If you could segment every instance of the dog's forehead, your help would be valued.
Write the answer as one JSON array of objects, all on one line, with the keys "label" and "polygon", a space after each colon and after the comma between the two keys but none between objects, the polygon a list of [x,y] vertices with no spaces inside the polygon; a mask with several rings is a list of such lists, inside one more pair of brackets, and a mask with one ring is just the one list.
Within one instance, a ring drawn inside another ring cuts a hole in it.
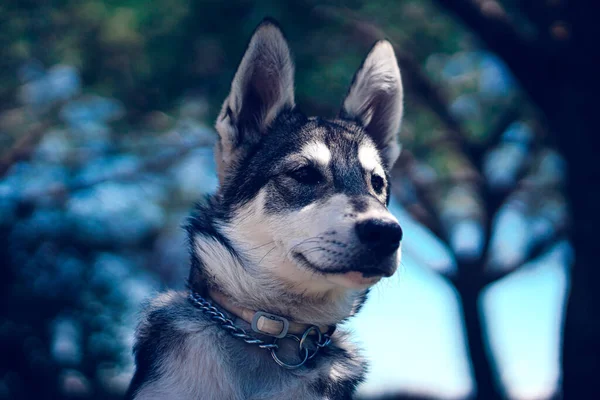
[{"label": "dog's forehead", "polygon": [[364,141],[371,142],[361,126],[353,122],[344,120],[327,120],[316,117],[308,118],[308,122],[303,126],[301,134],[305,135],[306,138],[319,139],[331,146],[354,146]]},{"label": "dog's forehead", "polygon": [[326,120],[316,117],[312,117],[303,125],[291,131],[287,131],[285,136],[281,139],[290,143],[287,147],[286,158],[301,157],[324,166],[334,164],[339,168],[352,165],[361,164],[364,169],[371,171],[377,169],[381,166],[381,159],[374,143],[360,125],[350,121],[342,120]]}]

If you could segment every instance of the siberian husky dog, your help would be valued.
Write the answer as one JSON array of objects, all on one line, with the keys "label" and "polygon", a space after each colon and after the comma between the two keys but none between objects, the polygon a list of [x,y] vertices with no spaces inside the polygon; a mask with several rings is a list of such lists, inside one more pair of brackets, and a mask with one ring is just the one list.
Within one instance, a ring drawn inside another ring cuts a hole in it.
[{"label": "siberian husky dog", "polygon": [[392,276],[399,263],[402,228],[387,209],[390,193],[389,172],[400,151],[397,140],[403,109],[401,78],[393,48],[388,41],[377,41],[356,74],[336,120],[306,116],[294,106],[294,66],[286,40],[275,22],[266,19],[255,29],[215,124],[220,138],[215,149],[219,184],[218,192],[197,206],[187,224],[191,253],[189,291],[164,293],[149,303],[137,331],[134,349],[136,368],[127,396],[131,399],[264,399],[349,399],[365,375],[365,363],[338,324],[357,313],[370,287],[384,277]]}]

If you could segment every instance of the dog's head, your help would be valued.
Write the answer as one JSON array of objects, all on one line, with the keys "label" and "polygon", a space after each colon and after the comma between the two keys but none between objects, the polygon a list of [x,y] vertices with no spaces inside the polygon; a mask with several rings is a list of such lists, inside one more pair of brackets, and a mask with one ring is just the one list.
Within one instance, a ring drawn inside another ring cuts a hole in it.
[{"label": "dog's head", "polygon": [[376,43],[357,72],[342,106],[338,119],[330,120],[305,116],[294,108],[294,67],[286,41],[279,28],[273,22],[265,21],[256,30],[238,69],[216,124],[220,138],[215,151],[220,182],[218,197],[226,216],[220,227],[221,232],[246,259],[258,275],[267,273],[300,290],[309,291],[337,287],[363,289],[394,273],[399,262],[402,230],[397,220],[386,208],[390,191],[389,172],[400,151],[397,140],[402,114],[402,87],[400,74],[392,46],[386,40]]}]

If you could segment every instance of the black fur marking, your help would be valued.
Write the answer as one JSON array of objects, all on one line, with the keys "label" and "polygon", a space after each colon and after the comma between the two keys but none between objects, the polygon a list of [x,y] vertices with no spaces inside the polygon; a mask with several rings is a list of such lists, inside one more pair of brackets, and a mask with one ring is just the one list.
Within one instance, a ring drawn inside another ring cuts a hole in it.
[{"label": "black fur marking", "polygon": [[197,236],[203,236],[218,241],[224,248],[228,250],[233,257],[238,257],[237,253],[228,239],[219,232],[215,225],[217,218],[225,220],[226,216],[221,210],[219,204],[218,195],[214,196],[207,196],[203,202],[198,202],[194,210],[188,219],[185,228],[188,234],[188,242],[191,259],[191,267],[188,285],[202,295],[206,295],[208,279],[206,279],[203,261],[197,255],[195,249],[195,240]]},{"label": "black fur marking", "polygon": [[367,211],[368,207],[368,202],[366,198],[356,196],[358,197],[353,197],[349,200],[353,208],[356,212],[361,213]]},{"label": "black fur marking", "polygon": [[242,143],[249,138],[253,138],[260,137],[259,128],[260,121],[258,116],[261,116],[264,112],[263,107],[262,97],[255,86],[251,85],[244,91],[246,92],[242,101],[243,106],[238,119],[238,142]]},{"label": "black fur marking", "polygon": [[[335,381],[324,377],[318,380],[312,387],[314,392],[330,399],[343,400],[352,399],[355,391],[359,384],[364,381],[367,370],[367,366],[363,363],[361,370],[354,376]],[[322,358],[330,357],[341,360],[337,362],[350,362],[351,358],[347,351],[338,347],[327,348],[323,353]]]},{"label": "black fur marking", "polygon": [[133,399],[142,387],[154,381],[160,377],[159,371],[162,357],[171,352],[176,350],[181,343],[182,338],[176,327],[172,326],[172,318],[168,308],[159,308],[148,312],[146,320],[138,328],[137,339],[133,349],[136,366],[136,370],[125,397],[127,399]]},{"label": "black fur marking", "polygon": [[356,303],[356,307],[354,311],[355,314],[359,312],[362,308],[367,299],[370,292],[371,288],[370,288],[366,290],[357,298],[355,305]]},{"label": "black fur marking", "polygon": [[232,124],[235,124],[235,122],[234,118],[233,113],[230,107],[228,106],[226,109],[226,111],[223,116],[222,119],[229,118]]},{"label": "black fur marking", "polygon": [[389,183],[386,186],[386,194],[385,203],[386,207],[389,206],[391,191],[391,178],[389,173],[386,169],[385,172],[385,181]]}]

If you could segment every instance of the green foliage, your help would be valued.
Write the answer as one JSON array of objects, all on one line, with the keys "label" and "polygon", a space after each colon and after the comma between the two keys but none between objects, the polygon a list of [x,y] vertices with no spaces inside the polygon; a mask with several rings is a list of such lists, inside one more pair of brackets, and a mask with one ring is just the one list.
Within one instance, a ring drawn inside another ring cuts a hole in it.
[{"label": "green foliage", "polygon": [[[378,28],[397,48],[401,56],[408,56],[423,68],[424,74],[448,99],[451,110],[473,140],[484,140],[491,122],[515,97],[510,90],[488,97],[481,90],[481,78],[488,55],[478,50],[472,36],[451,17],[443,13],[429,0],[408,0],[392,3],[381,0],[326,1],[296,0],[283,2],[272,0],[253,1],[129,0],[63,0],[51,2],[16,2],[0,5],[0,45],[4,54],[0,61],[0,99],[9,104],[16,98],[15,91],[19,83],[15,72],[26,60],[37,59],[47,67],[60,63],[74,65],[81,71],[85,87],[97,93],[118,98],[125,104],[130,122],[145,118],[151,111],[173,109],[176,101],[187,94],[200,94],[209,101],[208,119],[215,118],[253,29],[267,15],[279,20],[289,40],[297,64],[296,85],[297,104],[308,114],[335,116],[355,72],[372,43],[356,26],[367,23]],[[410,75],[403,75],[406,88],[406,115],[402,139],[405,146],[426,144],[442,136],[447,129],[420,94]],[[447,70],[452,63],[455,69],[449,76]]]}]

